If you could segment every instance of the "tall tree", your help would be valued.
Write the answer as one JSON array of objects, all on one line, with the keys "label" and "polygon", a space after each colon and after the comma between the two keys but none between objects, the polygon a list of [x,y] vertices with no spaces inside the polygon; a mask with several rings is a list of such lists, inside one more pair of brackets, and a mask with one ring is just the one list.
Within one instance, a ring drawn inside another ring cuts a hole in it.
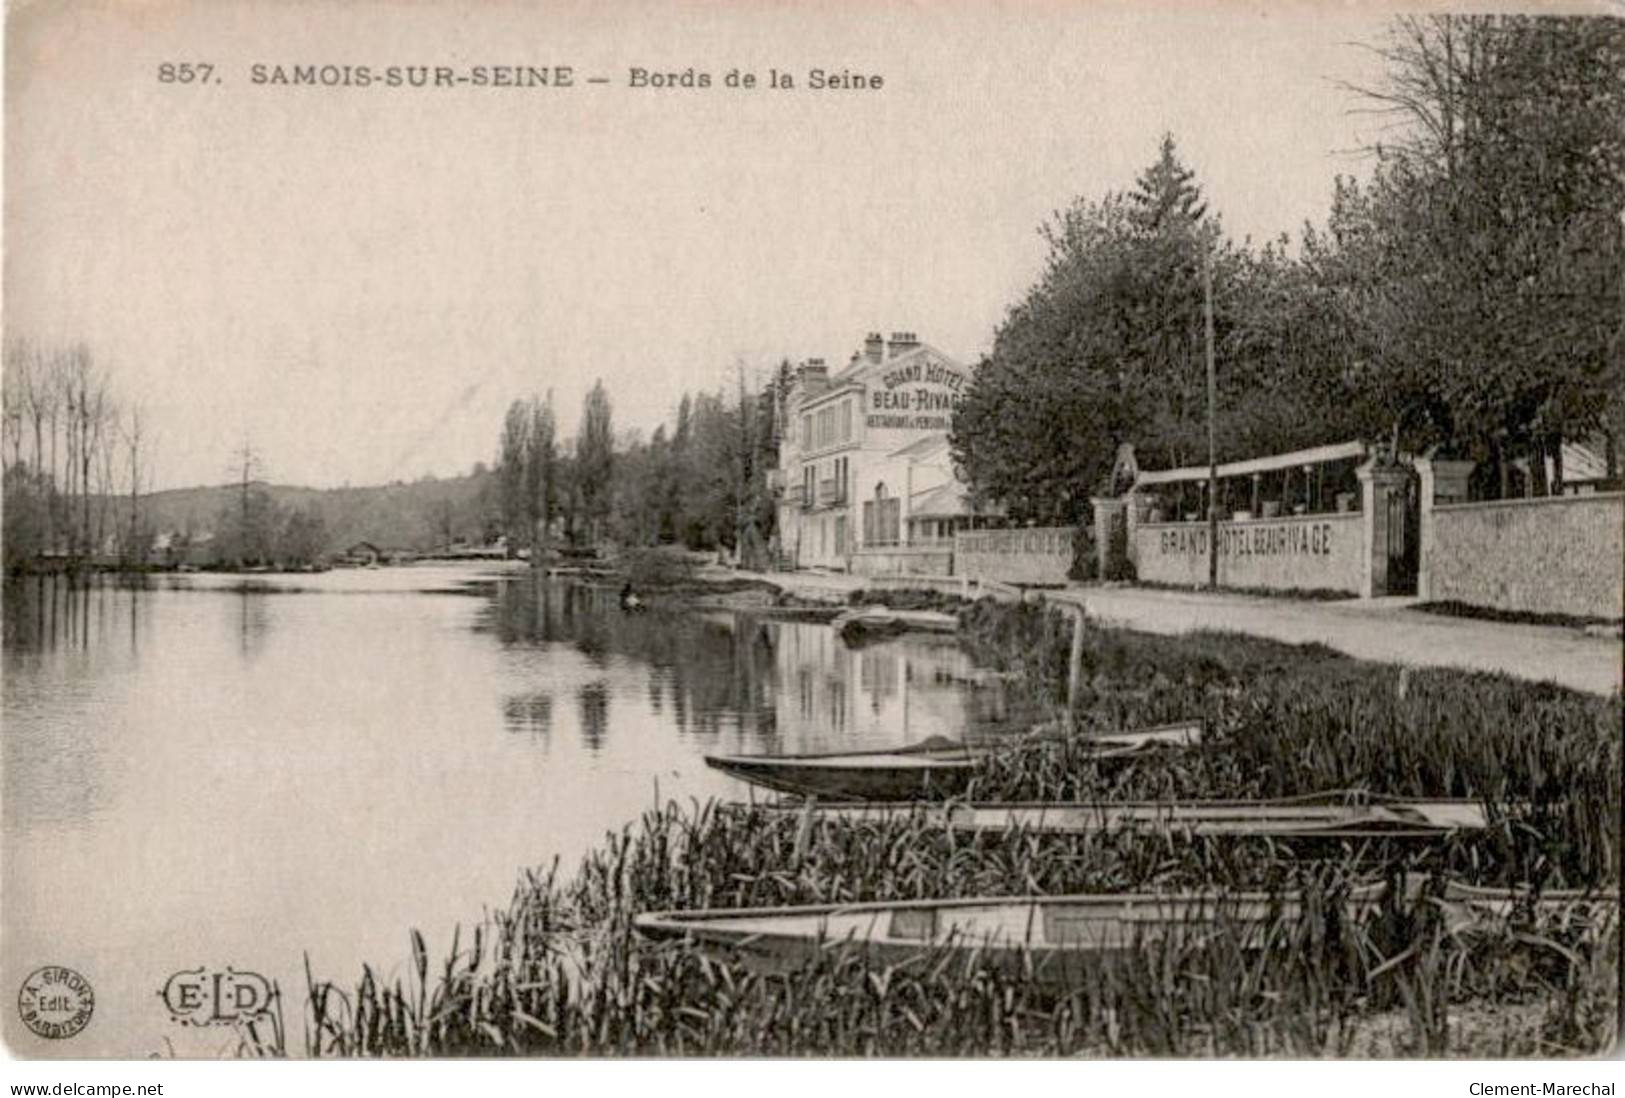
[{"label": "tall tree", "polygon": [[330,548],[325,520],[319,508],[312,504],[289,513],[283,523],[277,553],[278,560],[287,567],[307,568],[317,564]]},{"label": "tall tree", "polygon": [[614,441],[611,402],[600,378],[585,397],[576,447],[576,476],[582,511],[589,540],[596,540],[607,517],[613,496]]},{"label": "tall tree", "polygon": [[532,419],[528,403],[523,399],[511,402],[504,418],[496,463],[498,506],[510,558],[529,543],[530,536],[529,526],[532,514],[528,484],[530,464]]},{"label": "tall tree", "polygon": [[1612,18],[1445,16],[1398,19],[1380,53],[1387,66],[1382,85],[1356,90],[1394,125],[1391,140],[1373,150],[1378,166],[1357,210],[1359,239],[1369,258],[1354,317],[1388,370],[1411,377],[1409,389],[1435,395],[1400,407],[1394,429],[1417,442],[1440,441],[1473,458],[1488,458],[1501,472],[1491,490],[1507,490],[1509,462],[1528,457],[1535,479],[1525,490],[1540,489],[1547,457],[1561,474],[1561,442],[1605,430],[1616,441],[1625,425],[1625,364],[1620,303],[1625,300],[1625,231],[1618,214],[1625,205],[1625,22]]},{"label": "tall tree", "polygon": [[1206,219],[1207,208],[1194,172],[1180,160],[1173,135],[1165,132],[1160,146],[1158,160],[1141,172],[1128,196],[1133,224],[1139,232],[1151,235],[1170,229],[1178,233],[1186,233]]},{"label": "tall tree", "polygon": [[[1205,450],[1203,369],[1201,363],[1201,264],[1211,253],[1221,299],[1236,279],[1239,258],[1219,238],[1191,171],[1182,164],[1169,136],[1132,191],[1089,201],[1081,198],[1039,228],[1049,251],[1042,277],[999,326],[991,355],[978,365],[966,400],[957,411],[952,436],[956,458],[979,495],[999,501],[1018,519],[1072,523],[1085,517],[1089,495],[1101,488],[1120,442],[1135,442],[1148,464],[1179,463]],[[1218,328],[1227,333],[1231,320],[1224,310]]]},{"label": "tall tree", "polygon": [[550,391],[545,400],[532,399],[531,404],[524,480],[527,505],[527,525],[532,564],[540,567],[543,561],[549,527],[557,510],[557,468],[558,462],[555,418],[552,405],[552,395]]}]

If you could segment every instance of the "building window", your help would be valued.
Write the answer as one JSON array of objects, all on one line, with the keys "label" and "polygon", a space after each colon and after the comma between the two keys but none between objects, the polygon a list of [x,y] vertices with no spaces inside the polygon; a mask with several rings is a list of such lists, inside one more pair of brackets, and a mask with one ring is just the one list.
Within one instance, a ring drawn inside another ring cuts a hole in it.
[{"label": "building window", "polygon": [[821,448],[829,445],[835,441],[835,407],[827,407],[817,412],[816,433],[816,446]]},{"label": "building window", "polygon": [[835,551],[837,556],[844,556],[847,551],[846,543],[847,531],[847,521],[845,516],[837,516],[835,523]]},{"label": "building window", "polygon": [[814,445],[813,434],[813,419],[811,415],[805,415],[801,417],[801,444],[804,449],[810,448]]},{"label": "building window", "polygon": [[840,407],[841,429],[840,437],[843,442],[851,440],[853,417],[852,410],[852,404],[850,400],[842,402]]}]

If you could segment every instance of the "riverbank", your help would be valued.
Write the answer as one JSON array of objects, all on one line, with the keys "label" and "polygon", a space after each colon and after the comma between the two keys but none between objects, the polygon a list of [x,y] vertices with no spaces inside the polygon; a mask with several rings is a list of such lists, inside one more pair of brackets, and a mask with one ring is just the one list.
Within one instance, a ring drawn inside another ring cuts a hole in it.
[{"label": "riverbank", "polygon": [[[956,837],[913,818],[847,823],[707,805],[659,805],[605,840],[570,874],[526,872],[508,909],[484,923],[474,943],[434,963],[417,935],[407,977],[387,983],[368,970],[353,984],[312,979],[307,1052],[317,1055],[703,1055],[1512,1056],[1597,1055],[1616,1039],[1618,926],[1547,925],[1527,911],[1480,935],[1449,932],[1426,903],[1393,899],[1374,917],[1348,917],[1337,900],[1354,882],[1445,874],[1482,885],[1618,887],[1621,702],[1495,676],[1357,662],[1326,648],[1219,635],[1162,637],[1091,627],[1084,646],[1087,692],[1075,721],[1085,731],[1201,716],[1209,730],[1201,746],[1102,771],[1068,741],[1033,743],[994,758],[976,778],[972,796],[1053,800],[1296,795],[1352,785],[1391,795],[1471,796],[1520,822],[1419,854],[1347,850],[1304,862],[1261,840],[1218,845],[1167,834],[1049,838],[1019,833]],[[1089,985],[1049,991],[976,957],[941,955],[918,966],[876,967],[860,951],[828,950],[789,979],[678,942],[653,946],[631,930],[640,911],[934,897],[1047,895],[1172,889],[1293,891],[1325,899],[1313,915],[1281,916],[1268,932],[1290,949],[1233,950],[1245,928],[1221,925],[1207,947],[1170,953],[1151,941],[1105,960]],[[980,604],[966,613],[962,636],[994,669],[1016,673],[1035,699],[1055,703],[1065,688],[1070,619],[1045,607]]]},{"label": "riverbank", "polygon": [[604,586],[629,587],[650,608],[737,611],[785,620],[833,622],[857,608],[873,607],[896,611],[884,629],[870,631],[870,640],[882,632],[898,632],[916,629],[935,632],[952,631],[951,616],[970,603],[965,598],[928,589],[893,585],[866,587],[853,576],[828,577],[805,573],[763,573],[724,568],[692,555],[662,550],[641,550],[624,556],[584,579]]},{"label": "riverbank", "polygon": [[[1625,672],[1625,648],[1618,631],[1579,623],[1506,621],[1492,616],[1445,615],[1405,598],[1307,600],[1132,585],[1072,584],[1062,588],[990,593],[1008,603],[1026,600],[1081,607],[1092,619],[1136,631],[1169,635],[1224,631],[1292,644],[1318,643],[1355,658],[1419,668],[1447,668],[1498,673],[1532,682],[1548,682],[1605,697],[1620,690]],[[708,566],[694,568],[686,597],[692,605],[724,609],[752,609],[771,614],[802,614],[805,620],[832,620],[835,614],[820,615],[817,608],[872,605],[901,610],[923,609],[957,613],[972,601],[933,587],[877,586],[863,577],[839,573],[753,573]],[[756,587],[762,594],[729,594],[729,584]],[[705,597],[706,589],[722,593],[720,598]]]}]

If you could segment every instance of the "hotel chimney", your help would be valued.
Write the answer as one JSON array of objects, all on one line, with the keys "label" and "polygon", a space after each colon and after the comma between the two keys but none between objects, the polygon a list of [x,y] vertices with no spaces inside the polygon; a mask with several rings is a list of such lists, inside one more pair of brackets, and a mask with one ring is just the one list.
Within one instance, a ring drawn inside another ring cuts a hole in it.
[{"label": "hotel chimney", "polygon": [[880,332],[871,332],[866,337],[864,347],[864,353],[867,360],[872,364],[878,364],[884,361],[885,342]]},{"label": "hotel chimney", "polygon": [[912,351],[919,346],[919,340],[914,332],[901,332],[893,331],[891,335],[887,357],[894,358]]},{"label": "hotel chimney", "polygon": [[818,395],[828,389],[828,370],[823,358],[809,358],[797,371],[803,399]]}]

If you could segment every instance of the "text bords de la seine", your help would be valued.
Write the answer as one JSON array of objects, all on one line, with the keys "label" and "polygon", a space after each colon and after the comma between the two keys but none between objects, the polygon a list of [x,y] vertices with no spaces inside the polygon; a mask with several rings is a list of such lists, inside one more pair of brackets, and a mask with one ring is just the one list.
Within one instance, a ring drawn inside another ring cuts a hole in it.
[{"label": "text bords de la seine", "polygon": [[[620,70],[619,78],[584,71],[572,65],[401,65],[266,63],[251,63],[247,75],[251,85],[274,87],[453,89],[459,88],[564,89],[589,84],[616,84],[633,89],[684,91],[717,88],[739,90],[881,91],[885,86],[884,74],[841,68],[813,67],[799,72],[771,67],[757,70],[736,67],[714,72],[694,67],[672,70],[633,66]],[[176,63],[160,66],[160,83],[223,83],[221,69],[206,63]]]},{"label": "text bords de la seine", "polygon": [[1475,1098],[1522,1098],[1528,1096],[1574,1098],[1611,1098],[1616,1092],[1614,1083],[1563,1084],[1554,1083],[1502,1085],[1475,1082],[1469,1085],[1469,1094]]}]

